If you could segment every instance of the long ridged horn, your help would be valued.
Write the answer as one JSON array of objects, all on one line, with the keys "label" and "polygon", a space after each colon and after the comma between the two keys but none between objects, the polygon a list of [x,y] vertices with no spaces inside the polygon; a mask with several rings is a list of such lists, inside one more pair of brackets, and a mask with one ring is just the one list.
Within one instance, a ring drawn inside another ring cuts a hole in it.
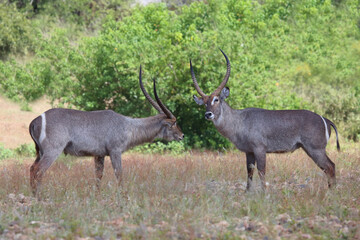
[{"label": "long ridged horn", "polygon": [[140,64],[139,79],[139,81],[140,87],[143,93],[146,98],[151,104],[158,112],[162,112],[162,110],[159,106],[150,96],[145,89],[142,82],[142,68]]},{"label": "long ridged horn", "polygon": [[194,84],[195,88],[197,91],[201,96],[201,97],[205,97],[206,95],[200,88],[197,82],[193,69],[191,59],[190,60],[190,67],[192,79]]},{"label": "long ridged horn", "polygon": [[166,115],[167,117],[171,119],[175,119],[175,117],[166,107],[161,101],[159,98],[157,94],[156,87],[156,82],[154,78],[153,80],[154,88],[154,92],[155,98],[158,104],[162,110]]},{"label": "long ridged horn", "polygon": [[218,95],[225,86],[230,76],[231,67],[230,62],[228,58],[224,52],[219,48],[222,53],[224,56],[226,60],[227,64],[227,71],[225,76],[222,82],[219,87],[215,90],[213,94],[216,95]]}]

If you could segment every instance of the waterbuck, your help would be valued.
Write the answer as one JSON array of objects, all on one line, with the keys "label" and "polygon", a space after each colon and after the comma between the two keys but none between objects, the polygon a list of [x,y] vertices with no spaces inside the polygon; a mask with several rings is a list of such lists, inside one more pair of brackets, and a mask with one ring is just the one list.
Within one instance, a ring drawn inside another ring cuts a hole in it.
[{"label": "waterbuck", "polygon": [[158,115],[145,118],[133,118],[122,115],[110,110],[90,111],[90,112],[68,109],[57,108],[48,110],[36,118],[30,123],[29,130],[36,147],[36,159],[30,170],[30,184],[35,195],[42,177],[45,172],[58,157],[62,153],[78,156],[94,156],[95,166],[95,172],[98,187],[103,174],[105,156],[110,156],[112,165],[117,179],[121,183],[122,169],[121,154],[128,149],[146,142],[150,142],[157,138],[161,138],[168,141],[177,140],[182,140],[184,136],[176,121],[176,117],[169,111],[159,98],[156,91],[156,84],[154,79],[154,93],[156,102],[152,99],[143,86],[140,65],[139,81],[141,89],[146,98],[159,113]]},{"label": "waterbuck", "polygon": [[220,49],[226,60],[227,64],[227,72],[220,86],[210,95],[206,95],[200,88],[195,77],[194,71],[190,59],[190,67],[192,79],[196,89],[201,97],[193,96],[196,103],[200,105],[204,104],[206,108],[205,119],[212,121],[217,129],[223,136],[227,138],[241,151],[246,152],[246,159],[248,176],[247,183],[247,191],[251,188],[254,169],[256,163],[263,190],[265,189],[266,153],[278,153],[291,152],[301,147],[327,175],[329,188],[336,183],[335,172],[335,165],[328,157],[325,150],[327,143],[331,133],[331,125],[336,132],[337,148],[340,151],[337,128],[333,122],[313,112],[305,110],[268,110],[257,108],[249,108],[238,110],[231,108],[225,101],[230,92],[229,88],[225,87],[230,75],[230,61],[224,52]]}]

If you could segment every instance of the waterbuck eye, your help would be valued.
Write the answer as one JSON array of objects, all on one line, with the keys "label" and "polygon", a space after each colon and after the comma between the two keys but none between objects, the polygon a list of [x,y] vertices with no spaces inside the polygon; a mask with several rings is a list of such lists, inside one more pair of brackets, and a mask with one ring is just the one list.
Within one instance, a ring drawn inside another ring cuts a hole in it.
[{"label": "waterbuck eye", "polygon": [[218,98],[215,98],[214,101],[217,102],[219,101]]}]

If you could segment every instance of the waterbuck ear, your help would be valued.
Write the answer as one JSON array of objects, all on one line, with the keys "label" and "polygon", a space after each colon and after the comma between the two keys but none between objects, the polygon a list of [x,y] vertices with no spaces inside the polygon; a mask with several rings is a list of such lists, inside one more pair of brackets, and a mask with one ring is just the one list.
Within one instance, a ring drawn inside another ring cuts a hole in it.
[{"label": "waterbuck ear", "polygon": [[221,92],[220,96],[221,100],[223,100],[227,98],[229,96],[230,92],[230,91],[228,87],[224,87]]},{"label": "waterbuck ear", "polygon": [[204,103],[202,98],[198,98],[197,96],[193,95],[194,101],[199,105],[203,105]]}]

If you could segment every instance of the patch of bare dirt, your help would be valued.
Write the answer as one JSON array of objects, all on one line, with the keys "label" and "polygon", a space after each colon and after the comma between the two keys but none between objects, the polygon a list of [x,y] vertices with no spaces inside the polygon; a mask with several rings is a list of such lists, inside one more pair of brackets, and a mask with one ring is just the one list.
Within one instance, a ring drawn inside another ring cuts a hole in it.
[{"label": "patch of bare dirt", "polygon": [[32,140],[29,134],[28,127],[31,121],[36,117],[45,111],[51,108],[49,101],[44,97],[30,104],[31,111],[22,111],[20,105],[0,95],[0,144],[2,144],[7,148],[15,148],[22,144],[32,143]]}]

